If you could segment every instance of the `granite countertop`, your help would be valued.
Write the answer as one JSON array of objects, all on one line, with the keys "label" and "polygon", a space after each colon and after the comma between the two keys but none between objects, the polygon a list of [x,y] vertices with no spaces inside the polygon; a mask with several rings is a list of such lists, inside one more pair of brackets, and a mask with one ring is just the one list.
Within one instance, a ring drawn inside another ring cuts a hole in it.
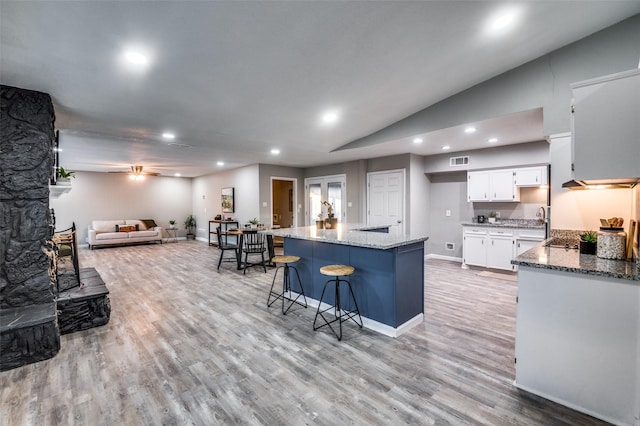
[{"label": "granite countertop", "polygon": [[593,255],[580,254],[578,250],[553,247],[545,247],[546,241],[520,255],[510,263],[517,265],[527,267],[555,270],[574,273],[608,277],[636,281],[640,281],[640,274],[637,263],[620,260],[612,260],[599,258]]},{"label": "granite countertop", "polygon": [[498,219],[496,222],[492,223],[487,222],[483,223],[477,223],[476,221],[466,222],[461,223],[464,226],[494,227],[513,228],[543,229],[545,229],[545,224],[540,222],[538,219]]},{"label": "granite countertop", "polygon": [[425,242],[429,237],[420,235],[397,235],[374,232],[367,232],[367,229],[375,229],[387,227],[383,225],[370,225],[359,223],[347,223],[338,225],[337,229],[318,229],[314,226],[291,228],[285,228],[268,230],[262,232],[276,236],[314,241],[386,250],[419,242]]}]

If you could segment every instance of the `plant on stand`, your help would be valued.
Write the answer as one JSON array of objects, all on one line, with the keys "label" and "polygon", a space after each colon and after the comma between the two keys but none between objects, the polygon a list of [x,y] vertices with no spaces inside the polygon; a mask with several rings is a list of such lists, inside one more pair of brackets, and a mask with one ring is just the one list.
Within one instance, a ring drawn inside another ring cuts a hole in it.
[{"label": "plant on stand", "polygon": [[175,229],[175,225],[176,221],[175,219],[171,219],[170,221],[169,219],[169,229]]},{"label": "plant on stand", "polygon": [[185,228],[187,231],[186,238],[194,240],[195,236],[194,231],[196,227],[196,220],[194,216],[192,215],[188,215],[184,223]]},{"label": "plant on stand", "polygon": [[582,254],[588,254],[595,255],[597,247],[597,232],[590,230],[580,234],[579,251]]}]

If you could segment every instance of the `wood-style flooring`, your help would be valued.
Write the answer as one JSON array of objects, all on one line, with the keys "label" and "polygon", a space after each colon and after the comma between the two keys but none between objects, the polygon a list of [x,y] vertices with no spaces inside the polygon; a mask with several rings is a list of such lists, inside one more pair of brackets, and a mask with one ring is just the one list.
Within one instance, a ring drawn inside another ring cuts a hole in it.
[{"label": "wood-style flooring", "polygon": [[296,306],[284,317],[278,303],[267,309],[266,300],[274,270],[250,269],[244,277],[230,262],[216,270],[219,250],[199,241],[183,241],[172,244],[80,250],[80,267],[96,267],[109,288],[112,310],[109,325],[62,336],[60,352],[53,359],[0,373],[0,424],[5,425],[216,425],[307,425],[487,424],[492,425],[592,425],[602,423],[590,417],[514,388],[515,282],[477,275],[477,270],[462,270],[459,263],[436,260],[425,261],[425,322],[395,340],[346,322],[342,343],[326,330],[312,331],[314,309]]}]

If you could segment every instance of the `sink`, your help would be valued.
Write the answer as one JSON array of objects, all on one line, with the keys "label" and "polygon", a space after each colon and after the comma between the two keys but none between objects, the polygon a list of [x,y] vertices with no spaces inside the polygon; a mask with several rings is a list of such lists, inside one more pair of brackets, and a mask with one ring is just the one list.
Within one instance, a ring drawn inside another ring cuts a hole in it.
[{"label": "sink", "polygon": [[547,240],[544,245],[547,247],[561,248],[570,249],[579,249],[579,244],[577,240],[568,238],[554,237]]}]

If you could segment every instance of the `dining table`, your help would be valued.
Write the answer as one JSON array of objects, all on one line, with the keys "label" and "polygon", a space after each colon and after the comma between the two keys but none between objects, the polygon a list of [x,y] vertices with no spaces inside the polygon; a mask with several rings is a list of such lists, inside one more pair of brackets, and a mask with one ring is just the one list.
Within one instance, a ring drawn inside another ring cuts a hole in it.
[{"label": "dining table", "polygon": [[[226,236],[234,236],[237,238],[236,257],[238,270],[242,270],[244,267],[242,260],[242,249],[244,242],[244,234],[246,231],[255,232],[263,232],[272,229],[268,227],[264,227],[252,228],[246,227],[244,228],[230,229],[226,231]],[[265,234],[267,245],[267,251],[268,257],[266,265],[269,266],[275,266],[272,260],[275,256],[275,253],[273,239],[273,235],[269,234]]]}]

